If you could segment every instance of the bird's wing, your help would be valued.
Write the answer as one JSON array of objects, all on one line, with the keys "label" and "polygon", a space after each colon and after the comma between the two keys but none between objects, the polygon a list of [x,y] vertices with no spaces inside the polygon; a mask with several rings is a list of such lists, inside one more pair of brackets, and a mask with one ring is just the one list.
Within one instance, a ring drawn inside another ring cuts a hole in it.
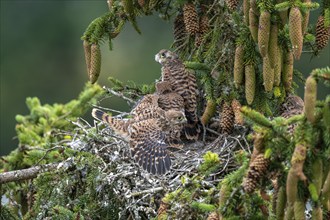
[{"label": "bird's wing", "polygon": [[169,171],[171,165],[171,161],[166,149],[167,149],[168,145],[166,142],[166,135],[160,128],[156,119],[149,119],[142,121],[138,122],[132,125],[130,129],[130,138],[131,152],[132,156],[137,163],[145,170],[153,174],[162,175]]}]

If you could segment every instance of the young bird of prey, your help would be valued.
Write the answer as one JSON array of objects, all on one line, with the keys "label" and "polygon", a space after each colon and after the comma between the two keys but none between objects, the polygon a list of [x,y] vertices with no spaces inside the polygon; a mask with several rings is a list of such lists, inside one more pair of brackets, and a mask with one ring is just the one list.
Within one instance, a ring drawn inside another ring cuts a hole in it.
[{"label": "young bird of prey", "polygon": [[139,120],[134,118],[126,120],[124,119],[116,119],[101,110],[95,108],[91,111],[93,117],[106,123],[118,134],[130,142],[131,154],[135,161],[143,169],[152,174],[162,175],[170,170],[171,162],[170,158],[167,152],[167,148],[169,145],[167,142],[167,138],[174,127],[179,124],[185,123],[185,117],[183,112],[174,110],[165,111],[159,108],[155,113],[158,117]]},{"label": "young bird of prey", "polygon": [[177,93],[183,98],[184,102],[185,115],[187,119],[187,123],[185,126],[184,131],[187,139],[192,140],[197,140],[200,132],[199,120],[197,116],[197,87],[196,80],[195,76],[186,69],[183,63],[176,54],[168,50],[163,49],[159,53],[155,55],[155,60],[162,65],[162,82],[169,82],[172,86],[173,92]]}]

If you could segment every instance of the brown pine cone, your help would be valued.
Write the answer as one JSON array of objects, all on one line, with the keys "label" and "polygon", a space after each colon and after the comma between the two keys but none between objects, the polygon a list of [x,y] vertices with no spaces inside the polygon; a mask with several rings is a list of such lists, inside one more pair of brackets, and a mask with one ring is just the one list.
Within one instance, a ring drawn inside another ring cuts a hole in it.
[{"label": "brown pine cone", "polygon": [[209,20],[207,16],[208,15],[202,15],[199,20],[199,31],[197,35],[196,34],[195,42],[195,46],[198,47],[200,46],[203,41],[203,40],[205,33],[207,33],[209,29]]},{"label": "brown pine cone", "polygon": [[241,105],[238,100],[234,99],[235,100],[232,100],[231,106],[233,110],[234,114],[235,122],[235,124],[242,125],[244,124],[244,121],[242,113],[240,112],[241,106]]},{"label": "brown pine cone", "polygon": [[243,186],[244,190],[248,193],[252,193],[256,188],[257,185],[260,180],[265,174],[267,170],[269,163],[269,159],[264,158],[264,154],[260,154],[256,156],[256,158],[251,162],[250,163],[248,173],[246,178],[245,178],[243,182]]},{"label": "brown pine cone", "polygon": [[190,34],[194,35],[198,33],[199,29],[199,24],[198,15],[194,4],[190,3],[186,3],[183,8],[183,14],[185,27],[187,32]]},{"label": "brown pine cone", "polygon": [[234,113],[232,108],[231,105],[226,102],[225,102],[222,107],[220,122],[220,128],[222,133],[226,134],[230,134],[232,131],[234,124]]},{"label": "brown pine cone", "polygon": [[330,35],[330,27],[326,28],[324,25],[324,18],[323,16],[319,16],[316,26],[316,43],[318,50],[321,50],[326,47],[329,41]]},{"label": "brown pine cone", "polygon": [[217,212],[213,212],[208,215],[207,220],[219,220],[219,216]]},{"label": "brown pine cone", "polygon": [[187,35],[187,33],[185,27],[183,15],[182,13],[181,13],[177,15],[174,21],[173,31],[174,39],[176,47],[179,47],[184,41]]},{"label": "brown pine cone", "polygon": [[233,11],[236,10],[237,7],[239,2],[238,0],[227,0],[225,1],[228,8]]},{"label": "brown pine cone", "polygon": [[165,215],[169,206],[168,204],[162,201],[161,202],[160,207],[159,207],[157,212],[158,216]]}]

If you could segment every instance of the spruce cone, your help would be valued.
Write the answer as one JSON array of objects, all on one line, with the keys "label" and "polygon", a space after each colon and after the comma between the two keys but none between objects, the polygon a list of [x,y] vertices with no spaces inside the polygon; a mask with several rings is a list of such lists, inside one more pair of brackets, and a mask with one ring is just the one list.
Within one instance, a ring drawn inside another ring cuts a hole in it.
[{"label": "spruce cone", "polygon": [[199,24],[198,15],[194,4],[190,3],[186,3],[183,8],[183,14],[185,27],[187,32],[190,34],[194,35],[198,33],[199,29]]},{"label": "spruce cone", "polygon": [[278,45],[277,47],[277,55],[275,55],[274,62],[274,84],[275,86],[279,86],[281,81],[281,77],[282,63],[282,50]]},{"label": "spruce cone", "polygon": [[238,0],[227,0],[225,1],[228,8],[233,11],[236,10],[237,7],[239,2]]},{"label": "spruce cone", "polygon": [[238,100],[234,99],[235,100],[232,100],[231,106],[233,110],[235,118],[235,124],[242,125],[244,124],[244,121],[243,116],[240,111],[241,107],[241,105]]},{"label": "spruce cone", "polygon": [[234,83],[237,89],[243,82],[244,70],[244,50],[242,46],[240,45],[238,46],[237,46],[235,51],[234,68]]},{"label": "spruce cone", "polygon": [[255,15],[259,16],[260,14],[256,0],[250,0],[250,7],[255,14]]},{"label": "spruce cone", "polygon": [[174,21],[174,25],[173,30],[174,40],[176,47],[179,47],[184,41],[187,34],[185,27],[183,15],[182,13],[181,13],[177,15]]},{"label": "spruce cone", "polygon": [[292,51],[288,51],[283,54],[283,73],[282,80],[284,84],[285,90],[290,92],[292,84],[293,70],[293,55]]},{"label": "spruce cone", "polygon": [[255,13],[252,8],[250,8],[249,13],[249,28],[253,39],[256,43],[258,40],[258,17]]},{"label": "spruce cone", "polygon": [[[287,10],[280,11],[278,12],[281,20],[282,25],[284,26],[286,24],[288,16],[288,10],[286,9]],[[276,0],[277,5],[279,3],[285,2],[284,1],[286,0]]]},{"label": "spruce cone", "polygon": [[234,113],[232,108],[231,105],[226,102],[225,102],[222,107],[220,122],[220,128],[222,133],[226,134],[230,134],[233,128],[234,122]]},{"label": "spruce cone", "polygon": [[[303,15],[302,20],[302,34],[304,35],[306,32],[308,27],[309,21],[310,10],[308,8]],[[304,0],[305,3],[309,3],[312,1],[310,0]]]},{"label": "spruce cone", "polygon": [[199,32],[196,36],[195,41],[195,46],[198,47],[200,46],[203,40],[204,35],[208,32],[209,28],[209,20],[207,16],[208,15],[202,15],[199,20]]},{"label": "spruce cone", "polygon": [[87,70],[88,75],[89,75],[91,62],[91,45],[87,42],[89,41],[84,40],[83,43],[85,58],[85,59]]},{"label": "spruce cone", "polygon": [[246,99],[248,104],[251,105],[254,99],[255,93],[256,79],[254,66],[252,65],[248,65],[246,66],[245,67],[245,93]]},{"label": "spruce cone", "polygon": [[264,154],[260,154],[250,163],[248,172],[247,176],[244,180],[243,182],[243,186],[244,190],[248,193],[252,193],[256,188],[257,185],[259,181],[265,174],[267,170],[269,163],[269,159],[264,158]]},{"label": "spruce cone", "polygon": [[200,33],[204,34],[208,32],[209,28],[209,19],[207,15],[205,14],[201,16],[199,20],[199,33]]},{"label": "spruce cone", "polygon": [[259,19],[259,23],[258,40],[258,44],[260,53],[262,57],[263,57],[267,56],[268,52],[268,47],[270,31],[270,13],[267,11],[262,11]]},{"label": "spruce cone", "polygon": [[310,75],[307,79],[305,85],[304,104],[304,110],[306,117],[309,122],[314,123],[316,118],[315,117],[315,110],[317,94],[317,83],[314,77]]},{"label": "spruce cone", "polygon": [[91,59],[90,66],[89,79],[91,83],[95,83],[97,80],[99,76],[101,68],[101,52],[100,48],[98,44],[92,44],[91,47]]},{"label": "spruce cone", "polygon": [[276,55],[277,57],[278,55],[278,29],[277,24],[273,24],[272,26],[271,24],[270,36],[269,43],[268,54],[271,68],[274,68],[275,64]]},{"label": "spruce cone", "polygon": [[319,16],[316,26],[316,43],[318,50],[321,50],[326,47],[329,41],[330,35],[330,27],[326,28],[324,24],[324,18],[323,16]]},{"label": "spruce cone", "polygon": [[211,212],[207,218],[207,220],[219,220],[219,214],[218,216],[217,212],[212,212],[212,214]]},{"label": "spruce cone", "polygon": [[299,8],[298,7],[294,7],[292,8],[291,8],[289,16],[289,30],[290,38],[292,46],[293,53],[296,60],[299,60],[302,52],[303,43],[302,26],[302,16]]},{"label": "spruce cone", "polygon": [[263,58],[263,86],[264,84],[265,91],[269,92],[272,91],[274,82],[274,70],[271,66],[269,56],[267,56]]},{"label": "spruce cone", "polygon": [[249,16],[250,4],[250,0],[243,0],[243,10],[244,20],[246,25],[249,25]]}]

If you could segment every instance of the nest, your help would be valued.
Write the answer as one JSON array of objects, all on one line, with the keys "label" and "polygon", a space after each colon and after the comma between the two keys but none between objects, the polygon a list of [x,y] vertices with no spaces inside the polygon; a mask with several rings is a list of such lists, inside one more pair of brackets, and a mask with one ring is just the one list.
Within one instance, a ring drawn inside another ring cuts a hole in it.
[{"label": "nest", "polygon": [[[176,190],[183,186],[182,179],[186,177],[193,178],[201,175],[199,168],[203,161],[203,156],[209,151],[217,154],[220,160],[219,166],[205,177],[200,180],[200,190],[214,188],[214,197],[218,198],[217,184],[223,179],[225,175],[236,169],[240,166],[235,159],[235,152],[242,150],[250,152],[249,147],[245,138],[247,131],[245,127],[235,127],[234,133],[230,136],[226,136],[218,133],[210,129],[206,129],[204,136],[205,141],[189,142],[185,142],[183,148],[169,148],[172,165],[171,169],[166,175],[160,176],[149,174],[138,166],[130,155],[130,149],[129,144],[116,135],[109,127],[105,126],[100,122],[94,126],[90,125],[82,119],[76,123],[84,132],[88,136],[93,138],[87,138],[87,142],[81,142],[82,138],[71,143],[71,147],[78,150],[91,152],[101,158],[103,162],[102,172],[104,176],[104,184],[108,184],[113,187],[113,191],[120,203],[119,219],[148,219],[156,217],[159,213],[157,212],[164,196],[168,193]],[[189,208],[178,204],[170,204],[172,213],[177,211],[176,216],[181,216],[180,218],[189,216]]]}]

